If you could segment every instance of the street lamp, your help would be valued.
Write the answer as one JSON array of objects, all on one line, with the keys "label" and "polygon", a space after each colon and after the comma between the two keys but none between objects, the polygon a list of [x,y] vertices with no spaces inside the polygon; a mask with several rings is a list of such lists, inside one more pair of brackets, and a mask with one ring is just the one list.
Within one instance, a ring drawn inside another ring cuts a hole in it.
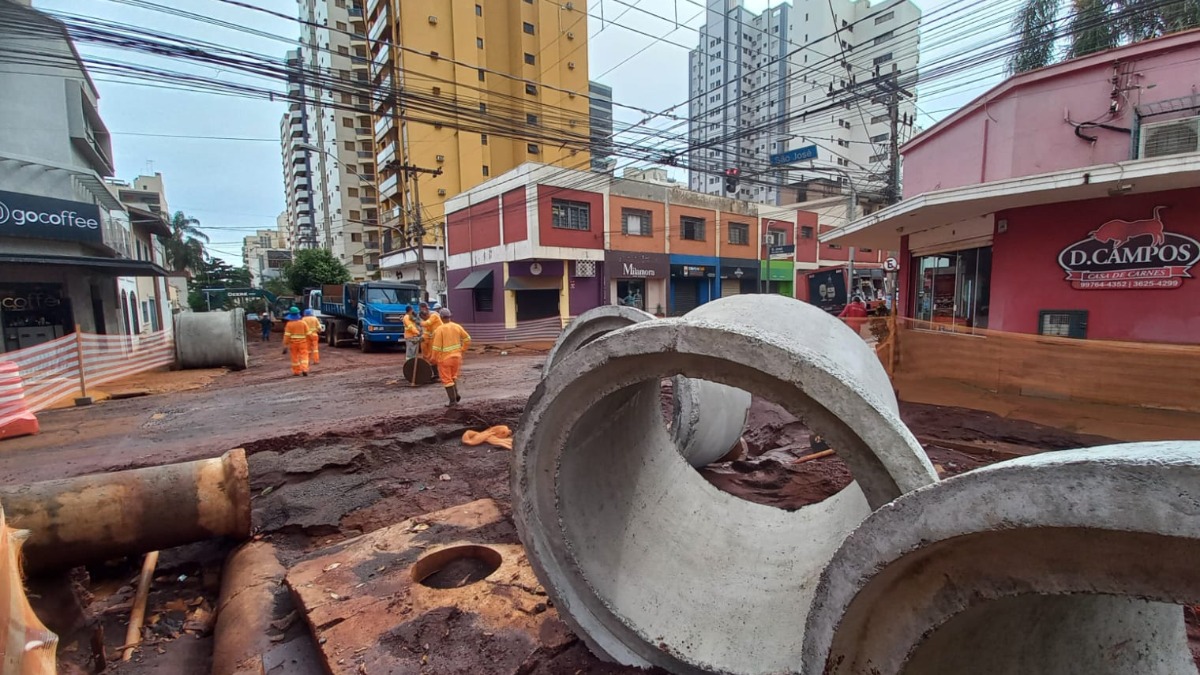
[{"label": "street lamp", "polygon": [[[336,168],[341,161],[335,154],[308,142],[299,142],[294,145],[305,150],[321,153],[332,160]],[[359,179],[362,184],[373,187],[375,182],[373,178],[369,178],[355,171],[348,171]],[[378,232],[380,246],[382,246],[382,231],[383,229],[378,217],[378,201],[376,207],[377,218],[375,222]],[[325,219],[328,226],[331,222],[331,215],[326,207]],[[368,252],[368,261],[370,257]]]}]

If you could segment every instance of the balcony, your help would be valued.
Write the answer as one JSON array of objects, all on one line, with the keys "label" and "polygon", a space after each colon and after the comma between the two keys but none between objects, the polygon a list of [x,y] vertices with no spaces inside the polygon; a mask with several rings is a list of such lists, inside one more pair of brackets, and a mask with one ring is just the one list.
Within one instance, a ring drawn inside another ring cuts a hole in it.
[{"label": "balcony", "polygon": [[377,162],[380,166],[385,166],[395,159],[395,143],[390,143],[379,151],[376,158]]},{"label": "balcony", "polygon": [[379,186],[379,193],[389,198],[396,194],[398,186],[398,174],[393,174],[384,180]]},{"label": "balcony", "polygon": [[373,16],[368,34],[372,42],[377,42],[381,40],[381,36],[387,35],[390,39],[391,33],[392,23],[386,6],[381,8],[377,16]]},{"label": "balcony", "polygon": [[363,18],[363,8],[360,6],[352,6],[348,8],[348,14],[350,17],[354,17]]},{"label": "balcony", "polygon": [[372,151],[364,150],[358,150],[356,154],[359,159],[365,158],[369,159],[374,157],[374,153]]},{"label": "balcony", "polygon": [[386,6],[387,0],[367,0],[366,5],[366,10],[368,14],[372,15],[376,12],[376,8],[382,3]]},{"label": "balcony", "polygon": [[376,204],[378,200],[375,195],[362,195],[360,198],[360,202],[364,204]]},{"label": "balcony", "polygon": [[355,130],[356,135],[363,136],[371,136],[371,129],[368,127],[356,127]]}]

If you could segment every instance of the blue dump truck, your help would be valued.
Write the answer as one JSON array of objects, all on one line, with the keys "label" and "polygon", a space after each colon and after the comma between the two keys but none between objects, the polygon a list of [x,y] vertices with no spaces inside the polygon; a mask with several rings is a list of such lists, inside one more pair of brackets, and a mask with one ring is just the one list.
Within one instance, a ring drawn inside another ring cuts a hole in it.
[{"label": "blue dump truck", "polygon": [[330,285],[309,291],[308,306],[314,310],[325,324],[326,343],[333,348],[349,343],[356,344],[365,352],[372,351],[377,345],[403,344],[403,317],[408,305],[416,306],[420,301],[419,287],[412,283],[382,280]]}]

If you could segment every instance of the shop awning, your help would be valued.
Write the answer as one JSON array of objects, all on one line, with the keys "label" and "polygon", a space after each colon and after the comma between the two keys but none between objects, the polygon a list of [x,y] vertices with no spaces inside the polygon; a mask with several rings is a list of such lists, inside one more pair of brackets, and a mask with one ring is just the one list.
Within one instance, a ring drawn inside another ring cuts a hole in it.
[{"label": "shop awning", "polygon": [[475,270],[468,274],[468,276],[455,286],[455,290],[490,289],[494,287],[493,274],[492,270]]},{"label": "shop awning", "polygon": [[872,247],[884,250],[899,250],[901,236],[946,226],[1011,208],[1102,198],[1115,194],[1136,194],[1192,187],[1200,183],[1200,152],[1165,157],[1135,160],[1015,178],[928,192],[906,199],[873,214],[819,235],[820,243],[834,242],[847,246]]},{"label": "shop awning", "polygon": [[132,206],[127,207],[133,225],[144,227],[151,234],[166,237],[170,237],[172,232],[161,215],[154,213],[150,211]]},{"label": "shop awning", "polygon": [[562,283],[561,277],[556,277],[511,276],[505,283],[505,289],[515,291],[548,290],[560,290]]},{"label": "shop awning", "polygon": [[91,271],[114,276],[150,277],[155,276],[165,277],[171,275],[167,270],[149,261],[99,257],[21,254],[0,254],[0,264],[22,264],[67,266],[85,268]]}]

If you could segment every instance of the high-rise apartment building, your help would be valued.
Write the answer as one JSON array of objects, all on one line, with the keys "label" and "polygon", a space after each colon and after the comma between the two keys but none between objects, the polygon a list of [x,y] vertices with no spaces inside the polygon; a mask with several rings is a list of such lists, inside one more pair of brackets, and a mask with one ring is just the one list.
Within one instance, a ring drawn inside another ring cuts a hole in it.
[{"label": "high-rise apartment building", "polygon": [[613,144],[614,125],[613,120],[613,88],[597,82],[589,82],[589,105],[591,149],[591,167],[593,171],[602,172],[610,171],[614,167]]},{"label": "high-rise apartment building", "polygon": [[[797,0],[755,14],[745,9],[742,0],[708,0],[707,20],[701,31],[699,47],[690,54],[690,127],[689,184],[692,190],[725,195],[724,170],[738,168],[741,177],[737,197],[763,203],[786,203],[795,200],[796,187],[814,179],[848,184],[861,193],[882,190],[889,165],[893,111],[902,136],[915,111],[915,98],[896,93],[897,87],[910,89],[917,73],[919,9],[910,1],[873,4],[864,0]],[[817,146],[817,158],[783,170],[770,165],[770,155],[805,146]],[[888,105],[893,95],[897,105]]]},{"label": "high-rise apartment building", "polygon": [[292,260],[292,251],[288,248],[283,230],[257,230],[254,235],[244,237],[242,251],[243,264],[250,271],[252,288],[262,288],[265,281],[281,278],[283,267]]},{"label": "high-rise apartment building", "polygon": [[[443,201],[527,161],[577,168],[590,168],[587,0],[562,3],[539,0],[367,0],[374,111],[373,135],[380,190],[385,272],[416,281],[423,258],[430,293],[445,293],[441,246],[444,241]],[[437,175],[401,170],[402,165],[441,173]],[[414,233],[418,221],[426,234],[420,243]]]},{"label": "high-rise apartment building", "polygon": [[[288,228],[297,233],[293,248],[319,247],[329,250],[360,280],[377,272],[379,251],[378,206],[375,177],[366,28],[363,6],[350,0],[299,0],[299,17],[303,22],[300,49],[288,55],[291,78],[289,91],[294,97],[283,123],[285,177],[289,184],[289,209],[297,212],[295,224]],[[311,227],[303,225],[305,205],[310,213]],[[305,173],[303,182],[297,174]]]}]

